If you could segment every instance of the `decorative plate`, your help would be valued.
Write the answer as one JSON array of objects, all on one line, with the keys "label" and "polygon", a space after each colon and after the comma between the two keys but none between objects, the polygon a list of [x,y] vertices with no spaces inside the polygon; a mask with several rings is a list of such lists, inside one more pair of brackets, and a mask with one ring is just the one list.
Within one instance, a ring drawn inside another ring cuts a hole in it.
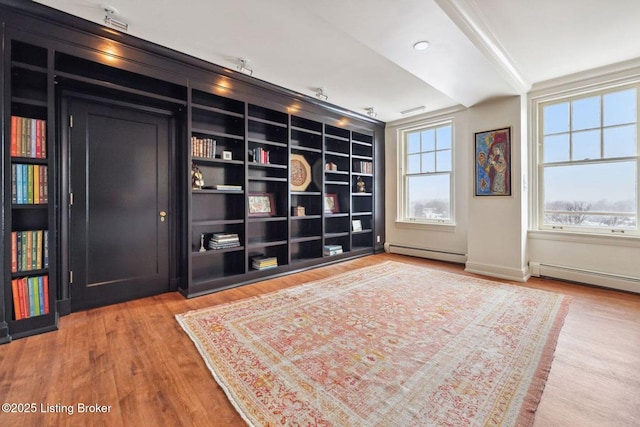
[{"label": "decorative plate", "polygon": [[305,191],[309,185],[312,179],[311,172],[311,168],[304,156],[297,154],[292,154],[290,162],[290,173],[291,191]]}]

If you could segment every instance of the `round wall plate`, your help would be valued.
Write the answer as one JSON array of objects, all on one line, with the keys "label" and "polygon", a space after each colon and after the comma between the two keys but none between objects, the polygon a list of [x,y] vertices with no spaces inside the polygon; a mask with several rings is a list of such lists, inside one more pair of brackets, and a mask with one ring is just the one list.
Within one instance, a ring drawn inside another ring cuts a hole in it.
[{"label": "round wall plate", "polygon": [[311,168],[304,156],[297,154],[292,154],[290,161],[290,183],[292,191],[305,191],[309,185],[312,179],[311,172]]}]

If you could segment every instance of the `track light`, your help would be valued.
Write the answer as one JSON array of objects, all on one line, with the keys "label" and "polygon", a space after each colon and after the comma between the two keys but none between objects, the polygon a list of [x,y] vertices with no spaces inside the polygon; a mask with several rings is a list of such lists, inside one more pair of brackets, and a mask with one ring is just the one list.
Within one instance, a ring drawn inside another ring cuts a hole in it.
[{"label": "track light", "polygon": [[118,10],[112,6],[106,5],[102,7],[106,13],[104,20],[104,23],[108,26],[117,30],[123,31],[124,32],[128,32],[128,24],[114,17],[118,14]]},{"label": "track light", "polygon": [[253,70],[249,68],[248,69],[247,63],[248,65],[248,59],[238,58],[238,61],[237,70],[242,73],[247,75],[252,76],[253,72]]},{"label": "track light", "polygon": [[323,101],[327,101],[328,100],[328,96],[324,93],[324,88],[320,87],[318,88],[317,89],[316,94],[315,96],[319,99]]},{"label": "track light", "polygon": [[377,117],[377,113],[375,112],[374,107],[370,107],[365,109],[367,115],[373,118]]}]

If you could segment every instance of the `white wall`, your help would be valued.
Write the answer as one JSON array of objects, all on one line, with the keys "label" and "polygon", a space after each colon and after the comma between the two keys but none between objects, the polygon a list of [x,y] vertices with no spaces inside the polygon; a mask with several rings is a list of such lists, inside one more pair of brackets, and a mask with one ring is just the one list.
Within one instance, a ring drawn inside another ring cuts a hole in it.
[{"label": "white wall", "polygon": [[[542,273],[573,280],[640,293],[640,236],[621,236],[589,235],[548,231],[529,231],[528,236],[528,257],[531,262],[540,264],[549,266],[550,272]],[[528,114],[530,123],[535,123],[533,112],[537,109],[536,102],[554,96],[559,93],[567,95],[590,90],[596,90],[608,86],[640,81],[640,59],[638,59],[549,81],[536,84],[529,95]],[[536,129],[530,124],[529,140],[536,140]],[[531,163],[535,161],[535,146],[529,146]],[[531,193],[532,201],[535,197],[535,193]],[[535,224],[530,228],[535,229]]]},{"label": "white wall", "polygon": [[[631,291],[640,293],[640,238],[636,236],[607,236],[537,231],[527,231],[531,226],[529,205],[533,205],[535,185],[534,147],[528,142],[535,140],[529,122],[532,118],[533,98],[586,86],[593,88],[614,82],[622,83],[632,80],[640,80],[640,63],[623,64],[623,69],[617,70],[609,68],[575,76],[568,76],[557,81],[538,85],[539,89],[527,98],[518,96],[489,101],[466,109],[462,107],[388,123],[386,130],[386,244],[461,254],[460,260],[466,263],[466,270],[490,276],[526,282],[530,273],[528,266],[530,262],[543,264],[541,273],[565,279]],[[454,124],[454,146],[455,226],[403,224],[396,221],[398,197],[398,129],[452,117]],[[512,148],[512,196],[486,197],[474,197],[474,133],[511,126]],[[552,267],[544,270],[544,264]]]},{"label": "white wall", "polygon": [[[514,280],[525,281],[528,277],[528,270],[525,257],[526,239],[526,230],[527,208],[526,197],[523,193],[522,177],[526,174],[526,146],[523,147],[522,129],[523,109],[526,105],[521,97],[515,96],[484,103],[469,109],[468,134],[459,146],[470,151],[473,159],[474,141],[474,132],[511,127],[511,196],[469,196],[468,201],[469,230],[467,236],[468,246],[466,270],[482,274]],[[468,163],[465,168],[471,172],[475,168],[473,163]]]},{"label": "white wall", "polygon": [[[436,112],[432,114],[415,116],[410,119],[400,120],[387,125],[385,134],[386,202],[386,244],[419,248],[460,255],[460,260],[464,262],[467,251],[468,217],[468,200],[471,194],[470,177],[468,169],[470,151],[464,148],[468,143],[468,128],[467,123],[468,111],[462,108]],[[399,129],[422,123],[453,118],[454,158],[454,173],[453,180],[455,188],[454,211],[456,222],[455,226],[445,225],[423,225],[400,223],[396,221],[398,209],[398,179],[399,149],[401,142],[399,138]]]},{"label": "white wall", "polygon": [[[386,231],[387,243],[391,245],[421,248],[436,252],[450,252],[464,255],[467,270],[487,275],[523,281],[528,277],[525,257],[526,239],[526,197],[522,196],[521,178],[526,168],[526,148],[522,150],[523,109],[527,106],[522,98],[517,96],[487,102],[468,109],[461,108],[424,115],[388,124],[386,130]],[[453,119],[454,151],[454,204],[455,226],[407,224],[396,221],[398,209],[398,197],[399,129],[448,118]],[[474,133],[511,126],[512,150],[512,196],[474,197]]]}]

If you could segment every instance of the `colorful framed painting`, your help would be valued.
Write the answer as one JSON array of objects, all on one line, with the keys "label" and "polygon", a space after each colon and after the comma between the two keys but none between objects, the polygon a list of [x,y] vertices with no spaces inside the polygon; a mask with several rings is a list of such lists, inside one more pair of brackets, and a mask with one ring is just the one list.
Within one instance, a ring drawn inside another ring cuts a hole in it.
[{"label": "colorful framed painting", "polygon": [[511,196],[511,147],[510,128],[503,128],[494,130],[475,133],[475,196]]}]

